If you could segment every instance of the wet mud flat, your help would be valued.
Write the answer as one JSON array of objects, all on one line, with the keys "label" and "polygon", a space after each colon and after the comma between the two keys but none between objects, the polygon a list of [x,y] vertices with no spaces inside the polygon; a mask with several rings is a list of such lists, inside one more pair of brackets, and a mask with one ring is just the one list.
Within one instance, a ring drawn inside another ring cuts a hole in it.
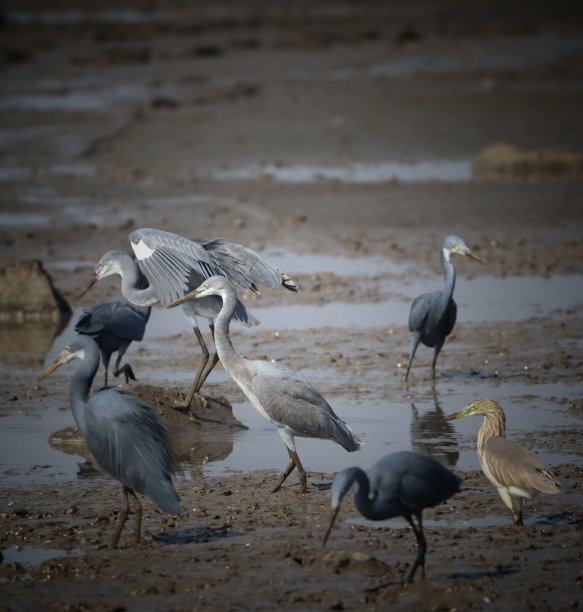
[{"label": "wet mud flat", "polygon": [[[576,609],[582,599],[581,458],[583,350],[581,345],[583,252],[581,195],[582,19],[572,4],[492,3],[486,8],[428,3],[301,6],[239,2],[193,7],[168,5],[159,10],[128,0],[85,15],[67,1],[49,11],[43,3],[7,4],[2,26],[0,102],[0,264],[39,258],[78,317],[81,308],[120,297],[118,280],[101,281],[79,304],[75,297],[105,250],[128,247],[127,235],[136,227],[158,227],[193,237],[222,236],[257,249],[295,279],[303,291],[292,297],[270,290],[244,300],[264,324],[250,331],[233,327],[234,346],[248,357],[274,359],[303,372],[366,441],[362,451],[349,456],[329,443],[297,442],[308,475],[309,493],[303,496],[293,475],[276,496],[268,493],[286,461],[285,447],[218,365],[202,390],[236,418],[223,430],[200,427],[204,435],[182,440],[183,476],[176,477],[183,513],[170,518],[144,499],[144,543],[131,549],[132,515],[117,550],[107,548],[122,497],[119,484],[95,471],[80,447],[55,446],[54,434],[73,425],[67,401],[71,367],[34,388],[34,379],[66,341],[59,325],[3,326],[0,335],[0,425],[2,432],[0,495],[0,609],[12,610],[371,609]],[[363,520],[347,500],[325,550],[321,545],[334,473],[349,462],[368,469],[381,454],[418,446],[438,455],[466,480],[462,492],[426,514],[427,578],[404,588],[401,583],[415,554],[415,538],[404,519],[375,523]],[[479,471],[475,449],[479,419],[443,428],[443,416],[482,396],[494,396],[507,411],[509,437],[536,452],[562,481],[562,491],[525,504],[525,527],[515,527],[495,490]],[[411,340],[405,321],[413,294],[440,287],[439,246],[448,233],[460,234],[488,265],[457,261],[458,324],[439,358],[435,384],[428,379],[431,350],[419,348],[408,387],[401,382]],[[140,384],[160,389],[162,411],[190,384],[198,359],[194,336],[185,324],[156,311],[150,335],[127,352]]]}]

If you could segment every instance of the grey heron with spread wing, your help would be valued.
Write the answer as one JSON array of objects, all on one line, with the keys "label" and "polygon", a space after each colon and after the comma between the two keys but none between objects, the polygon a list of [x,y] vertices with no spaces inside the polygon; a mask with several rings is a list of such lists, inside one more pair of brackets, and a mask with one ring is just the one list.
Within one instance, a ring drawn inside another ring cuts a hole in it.
[{"label": "grey heron with spread wing", "polygon": [[[109,251],[102,256],[89,283],[80,293],[79,298],[101,278],[117,274],[121,277],[121,291],[126,299],[136,305],[149,306],[159,303],[167,305],[200,285],[203,280],[217,274],[225,275],[238,287],[256,292],[258,285],[268,288],[282,286],[291,291],[297,291],[298,287],[291,278],[247,247],[220,238],[195,241],[176,234],[156,229],[142,228],[131,233],[129,237],[135,258],[122,251]],[[214,320],[221,308],[221,300],[216,296],[209,296],[195,302],[187,302],[182,309],[193,328],[202,352],[202,359],[190,390],[185,399],[185,407],[189,406],[194,396],[198,394],[207,377],[219,360],[216,350],[209,366],[209,352],[197,322],[199,316],[208,319],[211,332],[214,337]],[[247,311],[242,302],[237,297],[234,314],[234,319],[247,326],[258,325],[259,321]],[[146,288],[139,288],[139,274],[144,274],[149,284]]]}]

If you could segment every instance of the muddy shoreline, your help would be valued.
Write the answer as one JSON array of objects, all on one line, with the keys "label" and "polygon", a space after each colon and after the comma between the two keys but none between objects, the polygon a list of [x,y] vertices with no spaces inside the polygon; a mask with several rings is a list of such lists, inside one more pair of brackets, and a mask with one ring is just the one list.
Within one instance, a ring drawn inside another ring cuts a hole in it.
[{"label": "muddy shoreline", "polygon": [[[462,492],[426,514],[427,577],[404,588],[401,583],[415,554],[415,538],[404,519],[375,523],[359,518],[352,501],[346,502],[325,549],[320,545],[329,512],[329,490],[336,468],[328,442],[307,460],[309,493],[302,495],[294,475],[275,496],[268,492],[287,458],[276,432],[244,416],[245,397],[219,366],[207,381],[203,393],[228,407],[254,438],[207,430],[196,440],[182,439],[186,476],[175,479],[183,513],[175,519],[144,500],[143,544],[131,548],[132,520],[116,551],[107,548],[121,498],[120,485],[95,471],[80,451],[63,447],[74,468],[35,461],[16,466],[8,451],[1,451],[0,510],[0,610],[97,610],[380,609],[576,609],[581,603],[582,497],[581,481],[583,272],[582,142],[583,14],[571,4],[493,3],[480,8],[453,1],[439,6],[419,0],[403,6],[366,3],[299,5],[229,2],[201,8],[172,3],[159,10],[137,0],[126,0],[86,14],[65,0],[47,9],[43,3],[5,4],[2,22],[0,105],[0,265],[39,258],[74,310],[120,298],[118,281],[101,281],[78,303],[76,296],[105,250],[128,248],[128,234],[137,227],[157,227],[192,237],[223,236],[281,261],[302,290],[291,297],[278,290],[243,296],[249,308],[267,317],[271,309],[297,307],[296,320],[233,331],[234,343],[244,355],[277,360],[307,375],[350,424],[371,441],[386,434],[383,454],[411,441],[437,449],[465,480]],[[493,395],[509,412],[509,437],[547,459],[564,487],[558,495],[543,495],[525,505],[526,526],[516,528],[497,493],[476,466],[474,447],[479,421],[437,433],[436,422],[476,398],[476,393]],[[71,371],[59,371],[37,388],[34,381],[56,349],[58,325],[2,326],[0,337],[0,426],[16,439],[25,425],[55,414],[63,427],[73,425],[67,401]],[[459,234],[488,265],[456,260],[461,305],[456,328],[441,353],[435,384],[428,379],[431,350],[419,349],[408,386],[401,382],[411,342],[405,315],[363,322],[345,306],[404,309],[414,287],[440,287],[439,247],[447,234]],[[174,328],[154,334],[127,351],[140,384],[161,390],[161,410],[189,386],[195,363],[193,334]],[[411,180],[395,171],[373,180],[354,179],[354,164],[369,173],[388,161],[414,172],[436,171],[441,161],[467,164],[468,177]],[[261,469],[217,468],[247,441],[275,438]],[[321,326],[304,319],[310,307],[341,313]],[[495,158],[496,172],[477,175],[471,162]],[[519,294],[531,285],[542,289],[532,310]],[[547,288],[562,279],[565,301],[557,304]],[[365,469],[373,463],[366,450],[349,458]],[[379,419],[370,406],[394,413],[394,423]],[[491,286],[516,295],[516,302],[486,291]],[[33,439],[49,446],[50,431]],[[488,316],[480,319],[475,310],[488,306]],[[281,179],[305,171],[307,179]]]}]

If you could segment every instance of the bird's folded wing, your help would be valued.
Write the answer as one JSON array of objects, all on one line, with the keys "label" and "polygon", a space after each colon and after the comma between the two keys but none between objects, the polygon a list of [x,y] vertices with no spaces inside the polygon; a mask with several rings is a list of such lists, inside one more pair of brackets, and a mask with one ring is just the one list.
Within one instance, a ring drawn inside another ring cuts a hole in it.
[{"label": "bird's folded wing", "polygon": [[495,436],[486,442],[485,451],[485,458],[489,471],[499,485],[506,487],[512,487],[531,494],[537,491],[552,493],[558,491],[559,483],[542,462],[529,450],[501,436]]}]

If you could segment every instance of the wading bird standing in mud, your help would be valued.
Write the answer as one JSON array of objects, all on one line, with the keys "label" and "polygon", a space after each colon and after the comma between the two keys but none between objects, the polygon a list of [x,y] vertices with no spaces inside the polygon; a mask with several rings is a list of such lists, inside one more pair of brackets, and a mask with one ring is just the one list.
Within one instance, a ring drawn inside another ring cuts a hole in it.
[{"label": "wading bird standing in mud", "polygon": [[144,335],[146,325],[150,316],[151,308],[124,302],[117,301],[105,303],[91,308],[85,308],[75,326],[75,331],[80,334],[89,336],[94,339],[100,349],[102,361],[104,368],[104,385],[108,384],[108,367],[112,353],[117,351],[118,355],[113,368],[113,374],[117,377],[123,373],[125,377],[125,382],[128,383],[129,379],[136,380],[132,367],[128,362],[120,368],[121,360],[132,341],[141,341]]},{"label": "wading bird standing in mud", "polygon": [[423,530],[422,517],[423,509],[434,506],[446,500],[460,490],[461,479],[444,466],[430,457],[412,451],[401,451],[385,456],[373,465],[368,476],[361,468],[353,467],[342,470],[336,477],[332,486],[331,500],[332,512],[323,540],[324,547],[339,511],[343,499],[353,486],[357,486],[354,498],[357,509],[366,518],[377,521],[402,516],[409,522],[417,539],[418,549],[416,558],[404,582],[411,582],[418,567],[421,567],[422,577],[425,577],[425,565],[426,543]]},{"label": "wading bird standing in mud", "polygon": [[525,448],[508,440],[505,431],[505,413],[497,402],[491,399],[485,398],[471,403],[461,411],[446,418],[450,420],[475,415],[485,417],[479,431],[477,446],[479,460],[483,472],[497,489],[500,496],[511,511],[515,525],[523,525],[523,515],[522,511],[524,498],[536,497],[540,492],[555,493],[559,491],[560,485],[556,478],[534,454]]},{"label": "wading bird standing in mud", "polygon": [[[221,238],[193,241],[181,236],[160,230],[144,228],[132,232],[129,237],[135,258],[122,251],[109,251],[102,256],[89,283],[80,293],[79,298],[101,278],[117,274],[121,277],[121,291],[126,299],[136,305],[149,306],[159,303],[167,305],[198,286],[205,279],[218,274],[226,276],[237,287],[257,292],[257,285],[272,288],[280,285],[291,291],[297,291],[298,287],[288,276],[267,262],[251,249],[235,243],[231,243]],[[208,319],[211,333],[214,337],[214,320],[221,308],[221,300],[216,296],[209,296],[205,299],[186,303],[182,309],[193,328],[202,352],[202,359],[191,387],[185,399],[184,406],[188,407],[195,395],[199,395],[201,387],[218,361],[216,349],[208,369],[209,352],[198,325],[197,316]],[[248,312],[242,302],[237,297],[234,314],[234,319],[247,326],[256,326],[260,322]],[[146,288],[139,288],[140,272],[146,277],[149,284]]]},{"label": "wading bird standing in mud", "polygon": [[236,307],[237,293],[229,280],[221,276],[214,276],[207,280],[198,288],[169,306],[176,306],[190,300],[203,299],[207,296],[219,296],[223,305],[215,321],[215,342],[221,363],[260,414],[277,427],[279,433],[287,447],[290,460],[286,469],[271,492],[276,492],[293,469],[297,468],[303,492],[307,491],[306,475],[297,453],[294,440],[294,436],[317,438],[333,440],[350,452],[358,450],[362,443],[336,414],[319,392],[301,375],[283,365],[262,360],[249,360],[242,357],[235,351],[229,336],[229,325]]},{"label": "wading bird standing in mud", "polygon": [[483,264],[486,263],[471,251],[462,239],[456,236],[447,236],[441,250],[441,262],[445,280],[444,290],[426,293],[419,296],[413,301],[410,311],[408,324],[410,330],[413,334],[409,360],[404,380],[408,380],[409,371],[416,351],[420,342],[429,347],[434,347],[434,355],[431,368],[431,377],[435,379],[435,368],[438,355],[444,343],[446,336],[450,334],[454,327],[457,313],[457,306],[453,298],[456,274],[455,269],[450,260],[452,254],[467,256]]},{"label": "wading bird standing in mud", "polygon": [[163,510],[174,515],[180,515],[179,497],[172,484],[171,473],[178,468],[178,463],[164,428],[151,408],[126,391],[116,387],[104,387],[89,397],[90,388],[99,365],[100,354],[97,344],[90,337],[79,335],[64,348],[60,355],[40,376],[39,382],[60,366],[73,359],[80,359],[81,363],[71,380],[70,393],[71,409],[76,423],[86,442],[89,450],[99,466],[123,485],[123,503],[116,530],[111,541],[111,546],[116,547],[129,511],[129,496],[133,497],[136,519],[134,545],[138,545],[140,540],[142,507],[136,493],[145,494]]}]

